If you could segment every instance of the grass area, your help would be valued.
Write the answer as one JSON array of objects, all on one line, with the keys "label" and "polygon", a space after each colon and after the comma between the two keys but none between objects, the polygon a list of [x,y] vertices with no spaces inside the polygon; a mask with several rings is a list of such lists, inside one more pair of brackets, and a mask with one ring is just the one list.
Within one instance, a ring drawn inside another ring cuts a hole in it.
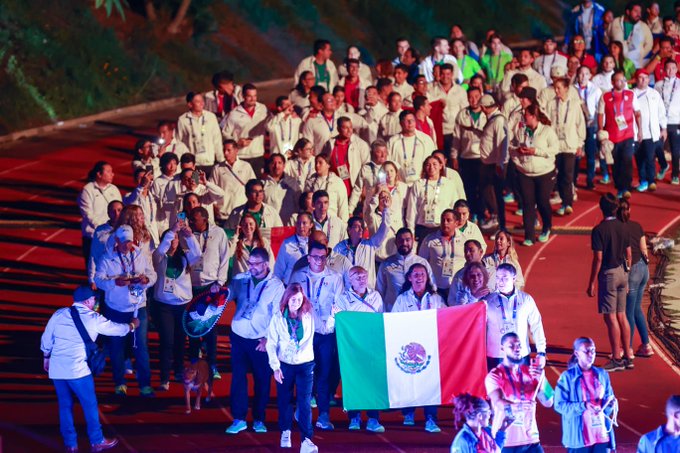
[{"label": "grass area", "polygon": [[338,62],[348,44],[356,44],[362,49],[366,62],[374,62],[379,56],[392,57],[396,36],[407,36],[416,48],[426,53],[430,37],[436,35],[447,35],[451,24],[462,22],[469,37],[479,40],[490,23],[510,40],[538,37],[545,33],[561,33],[563,4],[552,0],[461,0],[453,2],[442,0],[223,0],[194,0],[178,35],[168,35],[165,30],[180,0],[156,1],[158,19],[153,23],[146,19],[142,0],[129,0],[125,21],[115,12],[108,18],[103,9],[95,10],[91,0],[32,1],[4,0],[0,6],[0,88],[5,95],[0,98],[0,134],[94,113],[118,107],[179,95],[191,89],[208,89],[211,73],[228,68],[241,80],[261,80],[289,76],[300,59],[311,52],[311,43],[317,36],[332,40]]}]

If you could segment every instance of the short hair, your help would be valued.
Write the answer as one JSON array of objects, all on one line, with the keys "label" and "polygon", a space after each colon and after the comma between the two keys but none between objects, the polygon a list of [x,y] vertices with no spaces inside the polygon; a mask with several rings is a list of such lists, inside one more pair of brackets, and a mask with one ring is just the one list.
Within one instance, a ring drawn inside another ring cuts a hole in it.
[{"label": "short hair", "polygon": [[95,163],[91,170],[88,173],[88,181],[92,182],[96,180],[97,174],[103,172],[104,167],[111,164],[109,162],[105,161],[102,160]]},{"label": "short hair", "polygon": [[476,91],[482,93],[482,90],[478,87],[472,86],[468,86],[468,87],[467,91],[468,95],[473,92]]},{"label": "short hair", "polygon": [[642,3],[637,1],[631,1],[627,3],[626,4],[624,10],[624,11],[628,11],[632,10],[635,6],[642,8]]},{"label": "short hair", "polygon": [[352,227],[354,223],[359,222],[362,227],[364,226],[364,223],[362,217],[358,216],[352,216],[348,219],[347,223],[347,227],[348,229]]},{"label": "short hair", "polygon": [[414,112],[409,110],[403,110],[399,115],[399,120],[400,124],[408,115],[414,115]]},{"label": "short hair", "polygon": [[421,95],[417,95],[413,101],[413,106],[415,111],[417,111],[427,103],[428,101],[427,97]]},{"label": "short hair", "polygon": [[159,129],[164,126],[165,126],[174,131],[176,128],[176,123],[175,121],[167,120],[160,120],[157,124],[157,129]]},{"label": "short hair", "polygon": [[321,152],[321,153],[315,156],[315,163],[317,159],[321,159],[325,161],[326,163],[330,165],[331,161],[329,152]]},{"label": "short hair", "polygon": [[675,410],[680,410],[680,395],[676,394],[677,395],[671,395],[668,399],[666,403],[666,412],[668,413]]},{"label": "short hair", "polygon": [[506,341],[510,339],[520,340],[519,336],[517,333],[513,332],[509,332],[505,334],[501,337],[500,345],[501,343],[501,345],[505,344]]},{"label": "short hair", "polygon": [[188,103],[192,102],[195,97],[201,95],[201,93],[200,92],[190,91],[186,94],[186,96],[185,98],[187,103]]},{"label": "short hair", "polygon": [[454,216],[454,218],[459,218],[459,216],[453,209],[449,208],[447,208],[442,211],[440,215],[440,219],[443,219],[445,215],[450,214]]},{"label": "short hair", "polygon": [[529,80],[526,74],[520,73],[515,73],[511,78],[511,85],[516,87]]},{"label": "short hair", "polygon": [[255,85],[251,83],[246,83],[246,84],[242,86],[241,92],[242,92],[244,96],[248,91],[254,90],[256,91],[257,89]]},{"label": "short hair", "polygon": [[413,236],[413,234],[411,230],[407,227],[402,227],[398,229],[395,234],[395,238],[400,236],[404,234],[408,234],[412,236]]},{"label": "short hair", "polygon": [[377,139],[371,143],[370,148],[371,152],[375,151],[376,148],[381,147],[387,147],[387,144],[383,139],[379,138]]},{"label": "short hair", "polygon": [[440,44],[441,41],[446,41],[446,38],[442,36],[437,36],[433,38],[432,38],[430,42],[431,47],[433,48]]},{"label": "short hair", "polygon": [[328,192],[324,190],[318,190],[314,192],[312,198],[312,203],[315,204],[318,199],[323,197],[330,198]]},{"label": "short hair", "polygon": [[229,71],[225,70],[216,73],[213,75],[211,80],[213,87],[217,88],[221,82],[234,82],[234,74]]},{"label": "short hair", "polygon": [[318,85],[314,85],[310,90],[310,96],[312,93],[316,95],[318,99],[321,99],[323,96],[328,91],[323,87]]},{"label": "short hair", "polygon": [[376,84],[376,88],[380,91],[387,86],[388,86],[392,85],[392,81],[388,78],[379,78]]},{"label": "short hair", "polygon": [[665,61],[664,66],[664,70],[669,64],[673,64],[677,66],[678,66],[678,64],[676,60],[672,58],[669,58]]},{"label": "short hair", "polygon": [[313,240],[309,242],[309,254],[311,254],[311,251],[315,249],[322,250],[328,255],[328,249],[327,245],[322,243],[318,241]]},{"label": "short hair", "polygon": [[459,199],[454,203],[453,208],[455,210],[459,208],[466,208],[470,209],[468,202],[464,199]]},{"label": "short hair", "polygon": [[120,200],[111,200],[107,205],[107,211],[113,207],[116,203],[123,205],[123,202]]},{"label": "short hair", "polygon": [[352,123],[351,122],[351,120],[349,117],[345,116],[342,116],[337,119],[337,126],[339,130],[342,126],[344,124],[348,122]]},{"label": "short hair", "polygon": [[270,166],[273,162],[273,160],[277,158],[281,159],[284,164],[286,163],[286,159],[284,155],[280,153],[273,153],[266,159],[266,163],[265,167],[269,172],[270,170]]},{"label": "short hair", "polygon": [[[675,40],[669,36],[665,36],[660,37],[658,41],[659,44],[663,43],[661,42],[666,42],[671,44],[671,46],[674,46],[675,42]],[[668,20],[675,20],[671,17],[669,17]]]},{"label": "short hair", "polygon": [[181,156],[179,162],[181,164],[191,163],[195,164],[196,160],[195,155],[190,153],[186,153]]},{"label": "short hair", "polygon": [[179,160],[176,154],[171,152],[165,152],[160,158],[159,164],[161,168],[165,168],[169,163],[169,162],[173,160],[178,164]]},{"label": "short hair", "polygon": [[204,219],[207,220],[209,219],[209,214],[207,210],[207,209],[202,206],[197,206],[199,207],[196,207],[191,211],[190,216],[192,216],[197,213],[198,214]]},{"label": "short hair", "polygon": [[514,276],[516,276],[517,275],[517,271],[514,265],[513,265],[509,263],[502,263],[497,267],[497,271],[504,270],[510,273]]},{"label": "short hair", "polygon": [[326,46],[331,44],[329,40],[323,39],[318,39],[314,41],[313,46],[313,53],[314,55],[318,54],[319,51],[323,50]]},{"label": "short hair", "polygon": [[345,93],[344,92],[345,87],[340,85],[337,85],[332,89],[332,93],[334,97],[337,93],[341,92]]},{"label": "short hair", "polygon": [[281,107],[283,104],[283,102],[289,99],[288,96],[278,96],[275,101],[276,108],[277,107]]},{"label": "short hair", "polygon": [[402,42],[404,41],[408,42],[408,39],[406,37],[402,36],[398,37],[395,41],[395,44],[399,44],[397,43]]},{"label": "short hair", "polygon": [[392,103],[393,98],[397,96],[401,97],[401,95],[399,92],[395,91],[394,91],[389,94],[387,99],[389,104],[391,101]]},{"label": "short hair", "polygon": [[[350,64],[355,64],[359,65],[360,63],[361,62],[357,59],[353,58],[347,58],[345,62],[346,67],[348,68]],[[354,46],[349,46],[352,47],[356,47]]]},{"label": "short hair", "polygon": [[484,249],[483,248],[480,242],[476,239],[469,239],[464,242],[464,248],[468,246],[468,244],[470,244],[474,245],[480,250]]},{"label": "short hair", "polygon": [[250,251],[250,257],[257,257],[261,259],[266,262],[269,262],[270,257],[269,253],[265,248],[261,247],[257,247]]},{"label": "short hair", "polygon": [[618,202],[615,196],[611,193],[605,193],[600,197],[599,204],[601,211],[605,217],[609,217],[614,216],[616,211],[618,207]]},{"label": "short hair", "polygon": [[228,145],[237,146],[237,142],[233,139],[227,138],[223,140],[223,148]]},{"label": "short hair", "polygon": [[447,70],[453,71],[453,65],[449,63],[445,63],[440,65],[440,68],[442,71]]},{"label": "short hair", "polygon": [[185,194],[182,197],[183,206],[186,205],[188,199],[192,197],[195,197],[199,202],[200,205],[200,200],[197,194],[193,192],[189,192]]},{"label": "short hair", "polygon": [[140,174],[145,173],[147,172],[146,167],[139,167],[135,169],[133,173],[133,180],[136,180],[139,176]]},{"label": "short hair", "polygon": [[400,63],[395,66],[395,72],[398,70],[400,70],[407,73],[408,75],[409,70],[408,66],[402,63]]},{"label": "short hair", "polygon": [[256,186],[264,187],[263,182],[258,179],[250,179],[245,185],[245,193],[247,194],[251,192],[254,188]]},{"label": "short hair", "polygon": [[348,275],[350,278],[354,275],[359,273],[362,274],[368,274],[368,272],[364,267],[357,265],[351,267],[348,271]]}]

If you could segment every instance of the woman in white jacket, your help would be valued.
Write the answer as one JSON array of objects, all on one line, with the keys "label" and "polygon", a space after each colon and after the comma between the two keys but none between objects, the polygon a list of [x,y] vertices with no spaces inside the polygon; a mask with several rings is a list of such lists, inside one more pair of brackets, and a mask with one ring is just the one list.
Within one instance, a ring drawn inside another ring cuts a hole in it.
[{"label": "woman in white jacket", "polygon": [[583,149],[586,137],[586,123],[584,114],[579,101],[569,97],[570,82],[565,79],[557,79],[554,83],[556,97],[547,105],[547,112],[559,140],[559,151],[556,157],[557,177],[558,190],[563,204],[556,212],[560,216],[573,213],[574,189],[574,176],[576,155],[580,157],[583,153]]},{"label": "woman in white jacket", "polygon": [[230,240],[229,251],[232,255],[233,260],[230,264],[230,270],[232,276],[249,271],[248,259],[252,250],[257,247],[261,247],[268,251],[270,258],[270,269],[274,267],[273,253],[272,253],[269,242],[262,236],[260,229],[254,216],[249,213],[245,213],[241,219],[234,235]]},{"label": "woman in white jacket", "polygon": [[535,237],[536,205],[541,216],[543,224],[542,232],[538,238],[539,242],[547,242],[549,238],[552,219],[552,212],[550,204],[550,195],[555,183],[555,157],[559,150],[559,143],[550,121],[543,113],[537,104],[531,104],[524,111],[524,121],[519,121],[515,128],[511,148],[511,155],[518,171],[518,178],[523,204],[523,219],[525,234],[523,245],[530,246],[534,244]]},{"label": "woman in white jacket", "polygon": [[281,436],[280,447],[291,448],[292,408],[290,404],[294,388],[297,399],[297,418],[302,437],[302,449],[311,452],[319,451],[312,442],[313,433],[311,407],[310,403],[312,391],[314,363],[314,322],[312,305],[304,294],[302,287],[299,283],[293,283],[285,290],[280,304],[272,317],[267,334],[266,348],[270,365],[277,383],[277,401]]},{"label": "woman in white jacket", "polygon": [[[157,280],[154,289],[154,298],[157,303],[157,311],[160,342],[160,378],[161,384],[159,390],[164,391],[169,390],[170,374],[171,366],[174,370],[175,378],[182,377],[186,337],[182,324],[182,318],[186,305],[192,298],[190,267],[198,262],[201,257],[201,249],[191,230],[184,221],[178,221],[171,229],[164,232],[159,247],[152,253],[153,264],[157,274]],[[180,235],[184,240],[188,249],[180,248]]]},{"label": "woman in white jacket", "polygon": [[321,153],[315,157],[315,173],[309,176],[305,185],[305,191],[315,192],[319,190],[325,190],[329,195],[329,206],[328,213],[337,217],[344,221],[348,220],[349,216],[348,199],[346,186],[340,178],[334,173],[330,172],[331,164],[330,155],[326,153]]}]

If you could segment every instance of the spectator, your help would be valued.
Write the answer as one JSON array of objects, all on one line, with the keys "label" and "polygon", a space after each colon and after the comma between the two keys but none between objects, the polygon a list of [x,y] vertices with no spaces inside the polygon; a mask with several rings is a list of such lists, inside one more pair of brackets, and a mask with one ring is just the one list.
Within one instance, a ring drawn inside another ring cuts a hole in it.
[{"label": "spectator", "polygon": [[588,0],[581,0],[571,11],[565,32],[565,44],[570,45],[574,40],[579,38],[583,39],[584,49],[599,60],[606,51],[604,44],[604,30],[605,32],[604,20],[605,10],[601,4]]}]

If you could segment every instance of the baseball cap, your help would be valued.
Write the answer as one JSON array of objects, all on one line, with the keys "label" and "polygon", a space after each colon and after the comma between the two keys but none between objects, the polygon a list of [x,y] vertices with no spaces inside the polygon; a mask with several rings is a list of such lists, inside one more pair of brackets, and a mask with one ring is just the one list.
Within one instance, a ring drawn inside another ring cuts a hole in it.
[{"label": "baseball cap", "polygon": [[123,242],[132,241],[134,238],[134,234],[131,226],[127,225],[120,225],[116,230],[114,234],[117,239],[122,243]]},{"label": "baseball cap", "polygon": [[75,289],[73,296],[73,302],[82,302],[87,300],[96,295],[94,291],[90,288],[86,286],[80,286]]},{"label": "baseball cap", "polygon": [[479,102],[479,105],[483,107],[491,107],[496,106],[496,102],[492,96],[488,94],[484,94],[481,98]]},{"label": "baseball cap", "polygon": [[550,72],[550,77],[553,78],[561,78],[566,77],[567,73],[567,69],[562,65],[558,64],[556,64],[551,67]]},{"label": "baseball cap", "polygon": [[644,75],[642,74],[649,76],[649,72],[645,69],[644,68],[640,68],[635,71],[634,78],[636,78],[640,75]]}]

